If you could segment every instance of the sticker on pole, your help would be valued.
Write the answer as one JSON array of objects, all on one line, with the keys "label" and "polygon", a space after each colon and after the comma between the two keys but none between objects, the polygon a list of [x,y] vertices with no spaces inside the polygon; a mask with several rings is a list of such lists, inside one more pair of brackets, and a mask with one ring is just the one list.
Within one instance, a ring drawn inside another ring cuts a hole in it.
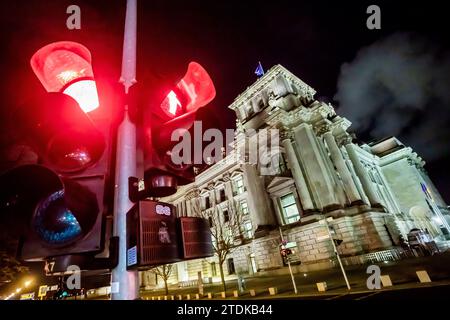
[{"label": "sticker on pole", "polygon": [[136,264],[137,264],[137,246],[135,246],[127,250],[127,266],[132,266]]}]

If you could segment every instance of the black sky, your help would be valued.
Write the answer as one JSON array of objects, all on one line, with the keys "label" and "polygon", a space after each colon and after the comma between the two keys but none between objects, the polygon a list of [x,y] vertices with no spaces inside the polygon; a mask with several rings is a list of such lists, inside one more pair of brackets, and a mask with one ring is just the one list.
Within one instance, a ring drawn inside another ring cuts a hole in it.
[{"label": "black sky", "polygon": [[[138,65],[137,78],[140,90],[155,83],[154,79],[163,79],[183,73],[189,61],[194,60],[200,63],[208,70],[216,85],[217,98],[206,108],[222,128],[234,127],[234,113],[226,108],[237,95],[257,79],[253,73],[259,60],[266,69],[280,63],[318,91],[317,96],[333,103],[339,109],[339,105],[333,101],[336,91],[341,66],[353,60],[360,49],[397,32],[414,32],[448,50],[447,19],[445,7],[442,1],[413,2],[408,1],[164,1],[138,0]],[[1,131],[0,140],[2,147],[15,143],[21,136],[11,118],[12,110],[16,109],[36,90],[43,90],[29,67],[29,59],[35,50],[53,41],[68,40],[80,42],[89,48],[93,56],[94,70],[99,87],[100,98],[103,103],[111,101],[111,89],[119,80],[125,6],[125,1],[88,0],[38,0],[22,1],[18,0],[3,6],[1,13],[1,37],[2,49],[0,54],[2,75],[0,118]],[[447,153],[427,163],[427,169],[446,200],[450,202],[450,174],[447,169],[450,158]],[[367,30],[366,25],[366,9],[371,3],[381,6],[382,30]],[[66,7],[72,4],[80,5],[82,30],[67,30],[66,25]],[[360,139],[368,141],[372,138],[368,132],[359,132]]]}]

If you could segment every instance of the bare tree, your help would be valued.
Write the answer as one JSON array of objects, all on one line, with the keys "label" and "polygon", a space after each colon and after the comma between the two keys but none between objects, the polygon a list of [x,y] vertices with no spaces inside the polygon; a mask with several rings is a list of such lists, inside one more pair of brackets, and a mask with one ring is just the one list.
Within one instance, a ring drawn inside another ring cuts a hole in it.
[{"label": "bare tree", "polygon": [[20,261],[15,258],[14,252],[17,245],[17,241],[8,236],[1,232],[0,237],[0,285],[11,282],[21,275],[29,272],[29,268],[27,266],[23,266]]},{"label": "bare tree", "polygon": [[166,265],[157,266],[150,270],[152,272],[163,279],[165,288],[165,294],[168,295],[169,293],[168,284],[167,282],[172,273],[173,269],[173,264],[164,264]]},{"label": "bare tree", "polygon": [[[220,273],[223,290],[226,291],[226,285],[223,265],[232,250],[242,243],[244,239],[242,225],[243,227],[243,214],[237,207],[234,199],[228,200],[226,205],[213,203],[212,207],[203,211],[197,210],[198,216],[209,220],[211,227],[211,233],[213,244],[213,250],[218,259]],[[195,208],[200,207],[199,205],[194,205]]]}]

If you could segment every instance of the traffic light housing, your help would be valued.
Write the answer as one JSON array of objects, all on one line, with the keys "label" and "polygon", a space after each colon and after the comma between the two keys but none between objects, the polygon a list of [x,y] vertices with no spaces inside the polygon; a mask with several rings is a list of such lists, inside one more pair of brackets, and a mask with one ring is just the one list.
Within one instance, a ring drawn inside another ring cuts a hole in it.
[{"label": "traffic light housing", "polygon": [[[192,134],[192,129],[194,122],[198,118],[197,112],[200,108],[204,107],[214,99],[216,93],[213,81],[205,69],[198,62],[190,62],[186,72],[182,78],[161,79],[154,84],[143,102],[143,129],[144,139],[143,143],[144,155],[144,169],[145,191],[141,193],[143,197],[163,197],[175,193],[177,186],[187,184],[194,181],[194,162],[195,152],[203,152],[194,149],[187,161],[173,161],[172,154],[173,147],[187,134]],[[178,136],[178,140],[172,139],[173,135]],[[195,142],[191,141],[192,149]],[[197,162],[197,167],[203,164]]]},{"label": "traffic light housing", "polygon": [[40,157],[40,164],[21,166],[10,170],[0,177],[1,199],[3,210],[2,219],[8,220],[14,232],[22,238],[19,254],[24,261],[40,261],[55,257],[71,255],[88,255],[92,257],[103,249],[105,243],[104,234],[104,220],[108,207],[106,187],[109,177],[111,146],[110,140],[111,126],[111,111],[100,104],[93,72],[91,57],[87,48],[77,43],[64,41],[50,44],[38,50],[32,57],[30,63],[33,70],[46,91],[35,92],[33,97],[24,104],[16,116],[19,129],[26,134],[25,139],[36,150]]},{"label": "traffic light housing", "polygon": [[211,232],[208,220],[196,217],[176,217],[176,208],[171,204],[150,200],[140,201],[133,206],[127,214],[127,269],[147,269],[152,266],[160,265],[177,262],[182,260],[203,258],[208,257],[213,255]]}]

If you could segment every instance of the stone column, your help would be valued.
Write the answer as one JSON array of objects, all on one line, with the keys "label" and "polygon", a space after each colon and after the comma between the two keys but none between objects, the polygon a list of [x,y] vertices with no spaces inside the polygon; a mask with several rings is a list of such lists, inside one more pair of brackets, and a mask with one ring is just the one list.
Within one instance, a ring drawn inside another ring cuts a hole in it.
[{"label": "stone column", "polygon": [[185,200],[182,200],[180,203],[180,216],[186,216],[185,207]]},{"label": "stone column", "polygon": [[284,220],[282,212],[280,210],[279,203],[278,205],[279,198],[276,196],[272,196],[271,198],[274,208],[278,222],[278,225],[282,226],[283,224],[284,226]]},{"label": "stone column", "polygon": [[316,201],[315,202],[321,209],[330,210],[340,208],[342,207],[336,195],[336,191],[333,187],[333,182],[332,177],[329,176],[325,163],[316,140],[317,139],[310,125],[304,123],[295,128],[294,133],[295,140],[297,145],[302,164],[304,164],[307,177],[311,190]]},{"label": "stone column", "polygon": [[300,201],[302,205],[304,212],[312,211],[316,210],[310,194],[305,178],[301,169],[300,164],[294,149],[290,140],[291,139],[284,139],[282,143],[285,149],[289,166],[290,168],[300,197]]},{"label": "stone column", "polygon": [[349,170],[345,163],[341,152],[335,140],[334,136],[329,132],[324,133],[324,138],[331,154],[331,158],[342,180],[344,189],[350,201],[350,204],[359,203],[363,202],[360,196],[356,186],[353,180]]},{"label": "stone column", "polygon": [[192,197],[194,198],[190,199],[191,207],[191,212],[192,216],[199,216],[201,213],[200,202],[198,198],[199,197]]},{"label": "stone column", "polygon": [[228,180],[224,182],[225,187],[225,193],[227,200],[232,200],[233,198],[232,182],[230,180]]},{"label": "stone column", "polygon": [[244,164],[243,167],[245,185],[246,185],[248,196],[247,198],[252,222],[256,230],[263,226],[275,225],[275,221],[273,213],[271,211],[270,203],[262,181],[260,176],[259,176],[255,165],[248,164]]},{"label": "stone column", "polygon": [[189,217],[193,216],[192,215],[191,204],[191,200],[189,199],[184,200],[186,201],[186,215]]},{"label": "stone column", "polygon": [[355,144],[350,143],[345,146],[350,159],[359,178],[371,205],[375,207],[382,207],[381,202],[372,185],[372,181],[370,179],[366,170],[360,160],[357,154]]},{"label": "stone column", "polygon": [[327,151],[325,147],[325,143],[322,137],[317,136],[317,142],[318,148],[321,153],[323,159],[327,170],[327,173],[331,180],[333,188],[335,191],[336,196],[341,206],[344,207],[348,201],[346,196],[341,182],[338,178],[337,172]]},{"label": "stone column", "polygon": [[217,203],[217,199],[215,190],[213,187],[213,189],[209,191],[209,198],[211,207],[215,206]]}]

